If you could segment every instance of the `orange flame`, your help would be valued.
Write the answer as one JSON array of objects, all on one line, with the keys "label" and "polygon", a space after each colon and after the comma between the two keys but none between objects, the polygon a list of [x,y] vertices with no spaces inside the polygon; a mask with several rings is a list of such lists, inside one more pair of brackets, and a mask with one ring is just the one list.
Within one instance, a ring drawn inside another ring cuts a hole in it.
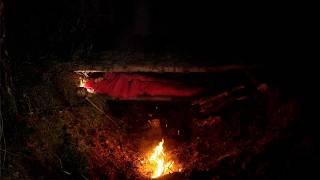
[{"label": "orange flame", "polygon": [[172,171],[174,161],[166,161],[166,157],[163,147],[164,141],[162,138],[162,141],[154,148],[153,153],[149,158],[149,162],[151,167],[152,173],[151,179],[152,178],[156,178],[169,173]]}]

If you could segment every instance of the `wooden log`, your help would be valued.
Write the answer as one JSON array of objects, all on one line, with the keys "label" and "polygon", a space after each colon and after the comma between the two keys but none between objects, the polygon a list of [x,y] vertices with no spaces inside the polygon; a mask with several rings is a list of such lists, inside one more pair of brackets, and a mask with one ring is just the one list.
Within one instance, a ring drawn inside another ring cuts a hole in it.
[{"label": "wooden log", "polygon": [[96,94],[90,94],[84,98],[96,109],[102,114],[105,114],[105,110],[108,109],[107,104],[107,97],[105,96],[100,95]]},{"label": "wooden log", "polygon": [[217,95],[206,97],[195,101],[191,104],[198,109],[196,110],[202,114],[209,114],[213,112],[217,112],[229,105],[235,103],[233,102],[245,100],[249,97],[247,97],[246,87],[242,85],[240,85],[233,88],[229,91],[225,91]]},{"label": "wooden log", "polygon": [[64,65],[70,67],[70,70],[77,72],[145,72],[151,72],[158,73],[164,72],[179,73],[183,73],[194,72],[203,73],[210,72],[215,73],[238,70],[248,70],[257,68],[257,65],[249,65],[233,63],[227,63],[219,59],[201,59],[193,57],[187,56],[182,56],[171,54],[154,54],[150,53],[128,52],[107,51],[92,55],[89,57],[73,57],[74,61]]},{"label": "wooden log", "polygon": [[245,87],[246,86],[240,85],[235,87],[229,91],[225,91],[217,95],[207,97],[203,98],[202,98],[199,100],[194,101],[192,104],[193,105],[203,106],[207,106],[216,102],[223,100],[223,99],[228,97],[235,93],[245,89]]},{"label": "wooden log", "polygon": [[221,103],[211,104],[210,104],[206,106],[201,107],[199,112],[206,114],[210,113],[211,112],[217,112],[224,108],[225,107],[238,101],[248,100],[247,99],[249,98],[246,96],[242,96],[240,97],[231,97],[225,100],[220,102]]},{"label": "wooden log", "polygon": [[248,66],[236,64],[223,65],[219,66],[190,66],[168,65],[161,64],[157,65],[134,65],[130,64],[122,65],[113,64],[115,65],[109,64],[105,64],[105,66],[102,62],[102,64],[94,65],[80,65],[72,67],[73,69],[77,69],[73,72],[80,73],[86,73],[109,72],[141,72],[164,73],[217,73],[230,71],[243,70],[247,69],[252,68],[252,66]]}]

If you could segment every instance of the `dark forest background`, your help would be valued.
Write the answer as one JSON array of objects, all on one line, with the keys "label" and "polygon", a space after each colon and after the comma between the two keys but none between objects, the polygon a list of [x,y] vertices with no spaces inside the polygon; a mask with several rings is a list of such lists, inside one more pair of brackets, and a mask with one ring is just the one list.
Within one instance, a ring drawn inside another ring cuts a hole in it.
[{"label": "dark forest background", "polygon": [[35,0],[28,1],[18,0],[11,0],[6,2],[7,30],[7,48],[12,59],[17,63],[30,62],[40,63],[48,57],[62,57],[66,61],[75,55],[89,56],[93,54],[108,51],[127,51],[164,54],[168,53],[194,56],[195,58],[224,64],[231,63],[239,63],[262,64],[266,66],[268,70],[274,72],[272,76],[277,83],[287,87],[289,93],[296,91],[308,92],[310,88],[303,88],[311,86],[317,67],[310,65],[315,61],[311,54],[315,47],[315,41],[312,33],[316,25],[313,20],[315,16],[308,6],[296,3],[225,3],[217,2],[170,0],[156,0],[152,1],[144,0],[49,0],[45,1]]},{"label": "dark forest background", "polygon": [[200,56],[238,58],[255,60],[278,59],[299,54],[300,43],[305,37],[298,35],[307,23],[309,18],[302,9],[297,9],[297,5],[293,4],[243,3],[227,3],[223,4],[212,2],[156,0],[154,1],[142,0],[51,0],[44,1],[36,0],[26,1],[18,0],[7,1],[8,41],[12,56],[17,56],[18,59],[28,57],[32,59],[38,59],[42,56],[53,54],[60,56],[69,56],[79,49],[85,49],[90,52],[95,52],[118,49],[125,50],[134,50],[154,52],[174,52],[192,54]]}]

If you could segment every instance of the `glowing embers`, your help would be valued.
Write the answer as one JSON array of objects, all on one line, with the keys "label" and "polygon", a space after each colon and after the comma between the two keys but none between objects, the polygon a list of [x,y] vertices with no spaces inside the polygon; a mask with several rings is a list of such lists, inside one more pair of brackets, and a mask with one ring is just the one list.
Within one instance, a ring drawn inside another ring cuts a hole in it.
[{"label": "glowing embers", "polygon": [[170,160],[169,160],[164,151],[163,144],[164,144],[164,140],[162,138],[162,141],[154,148],[152,153],[148,158],[148,162],[146,165],[146,170],[151,173],[151,178],[157,178],[163,175],[164,175],[175,172],[174,163],[174,161]]}]

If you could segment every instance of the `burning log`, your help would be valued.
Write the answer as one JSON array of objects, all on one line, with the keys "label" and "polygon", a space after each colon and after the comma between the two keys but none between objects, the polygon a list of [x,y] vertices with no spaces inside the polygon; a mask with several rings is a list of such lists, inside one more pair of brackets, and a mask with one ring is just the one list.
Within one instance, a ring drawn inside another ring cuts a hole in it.
[{"label": "burning log", "polygon": [[151,178],[156,178],[169,173],[171,171],[172,171],[174,161],[167,161],[166,163],[166,156],[164,152],[163,147],[164,140],[162,138],[162,141],[154,148],[154,152],[152,154],[149,158],[149,162],[151,167],[152,174]]},{"label": "burning log", "polygon": [[143,175],[144,174],[150,178],[157,178],[173,173],[177,172],[181,172],[182,169],[180,164],[172,160],[170,156],[165,152],[164,143],[164,139],[162,139],[158,144],[158,145],[153,148],[148,154],[147,152],[147,157],[144,161],[144,162],[143,166],[141,170]]}]

